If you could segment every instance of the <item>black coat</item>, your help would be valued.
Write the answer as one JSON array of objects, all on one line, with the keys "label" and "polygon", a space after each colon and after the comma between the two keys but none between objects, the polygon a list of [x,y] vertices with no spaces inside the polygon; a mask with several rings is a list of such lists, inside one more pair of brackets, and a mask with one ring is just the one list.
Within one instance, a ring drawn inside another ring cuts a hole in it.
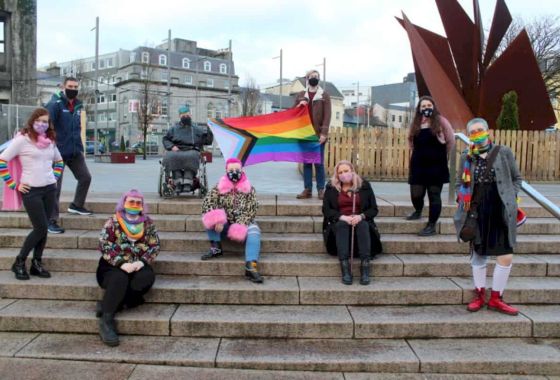
[{"label": "black coat", "polygon": [[[337,252],[335,236],[335,226],[341,215],[338,203],[339,192],[332,184],[327,184],[324,195],[322,210],[324,218],[323,223],[323,235],[324,241],[327,251],[330,255],[336,256]],[[359,214],[363,214],[370,227],[371,249],[371,253],[372,257],[378,254],[382,253],[382,245],[380,239],[380,235],[374,220],[378,213],[378,209],[374,192],[369,182],[364,181],[358,192],[360,197],[360,207]]]},{"label": "black coat", "polygon": [[173,146],[177,146],[181,151],[192,150],[192,149],[201,150],[203,146],[212,144],[213,138],[211,130],[207,127],[203,127],[195,125],[183,125],[179,122],[169,129],[167,133],[162,140],[165,149],[169,151]]}]

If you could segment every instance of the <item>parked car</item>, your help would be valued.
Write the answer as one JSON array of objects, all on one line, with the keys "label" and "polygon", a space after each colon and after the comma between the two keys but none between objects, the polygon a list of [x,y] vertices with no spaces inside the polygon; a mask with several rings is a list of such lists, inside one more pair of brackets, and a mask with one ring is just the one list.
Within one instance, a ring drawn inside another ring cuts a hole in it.
[{"label": "parked car", "polygon": [[86,145],[85,150],[86,154],[94,154],[95,150],[95,145],[99,146],[98,147],[98,153],[103,154],[105,153],[105,147],[103,143],[101,143],[93,141],[86,141]]},{"label": "parked car", "polygon": [[560,129],[553,126],[554,127],[550,127],[546,129],[545,128],[545,132],[551,133],[552,132],[560,132]]},{"label": "parked car", "polygon": [[[151,141],[147,141],[146,144],[146,153],[149,154],[158,154],[159,150],[159,144],[156,142]],[[141,154],[143,153],[143,149],[144,147],[143,142],[137,142],[131,146],[131,150],[136,153]]]}]

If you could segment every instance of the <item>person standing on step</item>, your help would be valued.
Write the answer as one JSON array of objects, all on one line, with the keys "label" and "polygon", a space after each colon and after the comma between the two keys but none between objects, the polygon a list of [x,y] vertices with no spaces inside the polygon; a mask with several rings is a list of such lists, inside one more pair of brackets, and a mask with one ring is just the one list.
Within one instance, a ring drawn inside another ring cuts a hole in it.
[{"label": "person standing on step", "polygon": [[[20,196],[33,228],[26,238],[12,268],[17,280],[29,280],[29,274],[44,278],[50,278],[50,273],[42,266],[42,256],[47,240],[49,216],[54,206],[56,193],[57,179],[61,176],[64,166],[61,156],[55,144],[55,132],[47,110],[43,108],[38,108],[32,112],[25,126],[16,136],[9,145],[0,155],[0,174],[8,187],[5,191],[17,191]],[[10,173],[8,162],[17,159],[21,168],[21,173]],[[33,249],[33,256],[29,273],[26,269],[26,259]]]},{"label": "person standing on step", "polygon": [[335,167],[334,174],[326,188],[322,211],[324,216],[323,227],[323,234],[327,251],[332,255],[337,255],[340,261],[343,284],[349,285],[353,282],[350,259],[353,246],[352,237],[352,229],[354,229],[355,238],[358,254],[361,260],[360,269],[360,284],[367,286],[370,282],[370,258],[382,251],[379,235],[374,219],[378,212],[376,200],[373,190],[369,182],[364,180],[356,173],[352,164],[348,161],[339,161]]},{"label": "person standing on step", "polygon": [[477,227],[474,240],[470,242],[471,262],[475,292],[474,298],[468,305],[467,309],[472,312],[480,310],[486,303],[485,293],[488,256],[497,256],[493,277],[492,289],[487,308],[511,315],[518,315],[518,310],[504,302],[502,298],[512,267],[513,250],[516,243],[517,213],[517,195],[521,188],[522,178],[513,154],[510,148],[492,143],[488,135],[489,125],[483,118],[475,118],[467,123],[467,132],[472,143],[470,147],[461,154],[460,169],[457,174],[456,190],[458,195],[458,209],[453,219],[459,235],[469,212],[476,212]]},{"label": "person standing on step", "polygon": [[294,105],[294,107],[307,107],[313,127],[321,145],[321,163],[317,164],[303,164],[304,189],[301,193],[297,195],[297,199],[306,199],[312,197],[313,178],[313,165],[315,169],[318,197],[319,199],[323,199],[324,194],[325,182],[324,151],[328,136],[331,117],[331,100],[330,96],[324,89],[319,86],[320,76],[318,70],[311,70],[306,75],[306,89],[297,94]]},{"label": "person standing on step", "polygon": [[211,246],[208,252],[201,256],[201,260],[209,260],[223,255],[221,240],[226,237],[235,242],[245,243],[245,275],[248,280],[257,283],[263,283],[263,278],[258,271],[257,264],[259,259],[261,242],[261,231],[255,221],[258,207],[255,189],[250,183],[242,167],[241,161],[235,158],[231,158],[226,161],[226,175],[222,176],[217,184],[206,196],[202,204],[202,221],[208,235]]},{"label": "person standing on step", "polygon": [[119,344],[119,340],[114,319],[115,313],[124,307],[131,308],[144,304],[143,295],[150,290],[155,280],[155,274],[151,265],[160,251],[160,242],[156,228],[152,220],[148,215],[148,211],[143,195],[138,191],[133,189],[123,194],[116,206],[114,215],[109,218],[103,227],[99,241],[99,249],[102,255],[99,261],[96,276],[99,286],[105,290],[103,300],[97,304],[96,314],[99,318],[99,333],[103,342],[110,346],[115,346]]},{"label": "person standing on step", "polygon": [[416,220],[421,218],[426,192],[428,193],[429,205],[429,217],[427,225],[417,234],[421,236],[430,236],[436,234],[436,224],[442,209],[441,193],[444,184],[449,182],[448,157],[454,146],[454,131],[449,121],[440,114],[436,106],[434,99],[428,96],[422,96],[418,102],[415,115],[411,125],[408,138],[411,151],[409,178],[410,192],[414,210],[406,219],[411,220]]},{"label": "person standing on step", "polygon": [[[63,85],[65,89],[54,94],[46,106],[48,110],[56,132],[57,146],[66,165],[77,180],[77,185],[73,201],[66,210],[70,213],[81,215],[89,215],[93,213],[84,207],[91,180],[91,176],[86,164],[81,136],[81,118],[82,102],[77,98],[79,83],[75,77],[65,77]],[[56,194],[56,202],[51,214],[48,230],[51,233],[63,233],[64,229],[58,225],[60,198],[62,183],[62,175],[58,180]]]}]

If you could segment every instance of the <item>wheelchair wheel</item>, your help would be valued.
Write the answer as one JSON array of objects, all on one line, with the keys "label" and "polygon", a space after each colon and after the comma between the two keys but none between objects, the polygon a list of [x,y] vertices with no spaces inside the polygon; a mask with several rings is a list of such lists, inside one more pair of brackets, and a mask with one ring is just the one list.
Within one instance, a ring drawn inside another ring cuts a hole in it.
[{"label": "wheelchair wheel", "polygon": [[162,166],[160,170],[160,195],[164,197],[165,198],[170,198],[174,197],[175,193],[175,187],[172,179],[171,176],[168,176],[163,166]]},{"label": "wheelchair wheel", "polygon": [[158,184],[158,193],[161,198],[163,195],[163,186],[165,174],[163,166],[161,164],[161,160],[160,163],[160,168]]}]

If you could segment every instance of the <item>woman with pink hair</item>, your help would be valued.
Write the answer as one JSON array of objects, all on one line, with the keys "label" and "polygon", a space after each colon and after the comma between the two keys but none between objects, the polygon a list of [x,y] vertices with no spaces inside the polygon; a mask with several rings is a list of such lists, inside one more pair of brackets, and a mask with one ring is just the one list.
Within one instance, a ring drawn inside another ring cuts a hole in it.
[{"label": "woman with pink hair", "polygon": [[375,195],[369,182],[363,180],[355,171],[351,162],[342,160],[335,167],[333,176],[325,191],[323,203],[323,233],[326,247],[329,254],[338,256],[340,261],[343,284],[351,285],[353,281],[350,262],[351,250],[355,244],[352,240],[352,230],[354,230],[359,256],[361,260],[360,271],[360,284],[367,286],[370,282],[370,259],[373,255],[381,253],[382,249],[374,219],[378,212]]},{"label": "woman with pink hair", "polygon": [[103,227],[99,241],[99,249],[102,255],[99,261],[96,275],[99,286],[105,289],[103,300],[97,304],[96,317],[100,317],[99,324],[99,331],[102,341],[109,346],[117,346],[119,342],[114,319],[115,313],[124,307],[131,308],[144,304],[143,295],[150,290],[155,280],[155,276],[151,264],[159,253],[160,243],[156,228],[148,214],[143,195],[137,190],[133,189],[122,195],[115,209],[115,214],[109,218]]},{"label": "woman with pink hair", "polygon": [[221,242],[224,237],[236,242],[245,243],[245,275],[248,280],[257,283],[263,283],[263,278],[257,270],[257,263],[259,259],[261,242],[260,237],[260,230],[255,221],[258,205],[255,191],[243,170],[241,161],[235,158],[229,158],[226,163],[226,175],[222,176],[216,186],[206,196],[202,205],[202,221],[207,231],[211,246],[208,252],[201,256],[201,260],[209,260],[223,255]]}]

